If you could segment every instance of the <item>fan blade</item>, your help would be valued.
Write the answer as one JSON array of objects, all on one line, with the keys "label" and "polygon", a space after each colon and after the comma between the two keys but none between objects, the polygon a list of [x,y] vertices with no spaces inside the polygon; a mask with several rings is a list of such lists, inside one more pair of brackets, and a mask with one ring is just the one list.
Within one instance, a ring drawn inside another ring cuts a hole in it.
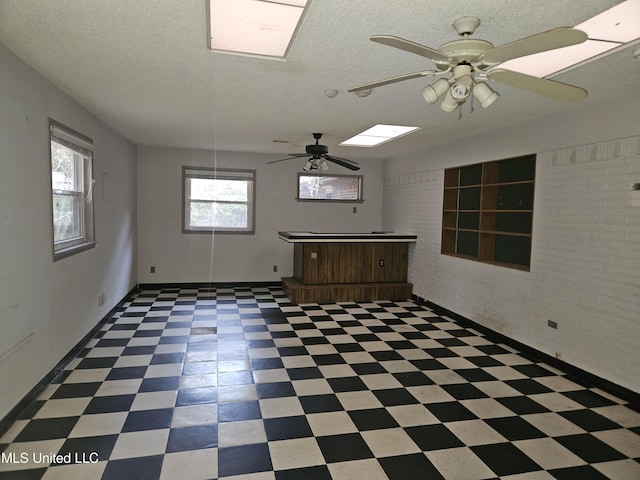
[{"label": "fan blade", "polygon": [[427,77],[442,73],[444,72],[440,72],[428,70],[428,71],[417,72],[403,75],[383,80],[357,86],[351,88],[346,91],[350,92],[356,92],[370,89],[389,84],[421,77]]},{"label": "fan blade", "polygon": [[338,157],[327,155],[329,154],[325,154],[321,156],[329,161],[344,167],[351,170],[356,171],[360,169],[357,163],[351,160],[346,159]]},{"label": "fan blade", "polygon": [[[332,158],[335,159],[357,166],[359,165],[358,162],[357,162],[353,160],[335,156],[331,155]],[[327,155],[329,154],[325,154],[323,155]]]},{"label": "fan blade", "polygon": [[290,154],[290,156],[286,158],[281,159],[268,162],[266,163],[269,164],[270,164],[288,160],[295,159],[302,157],[306,157],[309,156],[309,155],[305,153],[304,154],[300,153],[302,154]]},{"label": "fan blade", "polygon": [[372,35],[369,40],[403,50],[425,57],[437,64],[448,65],[453,61],[447,56],[436,50],[399,37],[387,35]]},{"label": "fan blade", "polygon": [[486,65],[496,65],[511,59],[525,56],[559,48],[583,43],[588,37],[586,33],[578,29],[567,27],[561,27],[518,40],[492,49],[479,58],[481,62]]},{"label": "fan blade", "polygon": [[584,99],[587,95],[587,91],[579,87],[547,79],[537,77],[509,70],[498,69],[488,72],[489,78],[495,82],[514,87],[545,96],[561,101],[568,102],[575,102]]}]

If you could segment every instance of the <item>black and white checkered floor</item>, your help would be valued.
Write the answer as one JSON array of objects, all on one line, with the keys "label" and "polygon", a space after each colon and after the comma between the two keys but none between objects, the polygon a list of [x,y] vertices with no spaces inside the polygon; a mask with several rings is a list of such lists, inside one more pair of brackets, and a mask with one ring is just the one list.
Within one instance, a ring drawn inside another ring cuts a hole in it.
[{"label": "black and white checkered floor", "polygon": [[0,439],[0,479],[171,479],[304,480],[521,479],[640,479],[640,413],[610,394],[588,387],[555,369],[410,301],[292,306],[278,287],[218,289],[169,289],[138,292],[112,319]]}]

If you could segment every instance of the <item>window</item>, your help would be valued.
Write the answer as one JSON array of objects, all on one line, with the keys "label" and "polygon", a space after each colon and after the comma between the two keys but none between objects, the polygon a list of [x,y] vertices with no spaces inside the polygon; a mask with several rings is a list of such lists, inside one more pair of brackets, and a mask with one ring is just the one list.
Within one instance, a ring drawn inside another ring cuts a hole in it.
[{"label": "window", "polygon": [[536,155],[528,155],[519,157],[449,169],[445,170],[443,208],[442,253],[510,267],[528,270],[530,265],[535,167]]},{"label": "window", "polygon": [[183,183],[184,197],[183,220],[183,232],[188,233],[205,232],[254,234],[255,190],[255,170],[215,169],[196,167],[183,167]]},{"label": "window", "polygon": [[53,239],[53,255],[56,260],[93,247],[95,245],[94,235],[92,192],[93,188],[92,169],[93,145],[92,140],[50,119],[50,149],[52,201]]},{"label": "window", "polygon": [[298,173],[298,200],[311,201],[361,202],[362,202],[362,176],[344,175],[323,175]]}]

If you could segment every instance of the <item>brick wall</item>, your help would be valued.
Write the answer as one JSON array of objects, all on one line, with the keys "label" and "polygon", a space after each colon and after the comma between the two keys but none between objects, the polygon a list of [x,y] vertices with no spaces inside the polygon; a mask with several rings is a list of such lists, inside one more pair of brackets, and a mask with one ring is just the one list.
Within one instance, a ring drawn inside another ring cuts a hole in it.
[{"label": "brick wall", "polygon": [[[640,182],[640,136],[618,139],[539,152],[537,162],[531,270],[526,272],[440,255],[443,183],[443,168],[390,176],[384,179],[383,229],[418,234],[418,243],[411,247],[409,276],[414,285],[414,293],[517,340],[632,390],[640,393],[640,353],[640,191],[632,191],[632,182]],[[549,319],[558,322],[558,330],[546,326]]]}]

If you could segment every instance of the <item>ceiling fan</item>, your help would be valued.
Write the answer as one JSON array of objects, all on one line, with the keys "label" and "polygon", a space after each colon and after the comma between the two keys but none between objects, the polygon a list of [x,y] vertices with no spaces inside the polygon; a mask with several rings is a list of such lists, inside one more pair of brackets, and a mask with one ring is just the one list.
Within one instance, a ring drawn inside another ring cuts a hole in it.
[{"label": "ceiling fan", "polygon": [[356,161],[334,156],[328,154],[328,147],[324,145],[320,145],[319,141],[323,133],[312,133],[316,143],[305,146],[306,153],[289,154],[289,157],[278,160],[267,162],[269,164],[297,158],[311,156],[302,169],[308,172],[328,171],[327,161],[331,162],[351,170],[355,171],[360,169]]},{"label": "ceiling fan", "polygon": [[453,27],[462,38],[444,44],[436,50],[399,37],[387,35],[375,35],[370,37],[371,41],[396,48],[425,57],[433,62],[438,70],[429,70],[407,74],[350,88],[349,92],[361,92],[385,85],[416,78],[442,75],[451,73],[450,78],[442,78],[423,89],[423,97],[428,104],[435,104],[440,98],[442,111],[452,112],[461,106],[470,97],[475,98],[485,109],[498,98],[498,93],[492,90],[486,82],[478,81],[479,77],[565,102],[574,102],[585,98],[587,94],[586,90],[576,86],[500,68],[500,64],[508,60],[558,48],[579,44],[587,40],[587,34],[580,30],[568,27],[560,27],[497,47],[485,40],[469,38],[480,24],[480,19],[476,17],[462,17],[453,22]]}]

